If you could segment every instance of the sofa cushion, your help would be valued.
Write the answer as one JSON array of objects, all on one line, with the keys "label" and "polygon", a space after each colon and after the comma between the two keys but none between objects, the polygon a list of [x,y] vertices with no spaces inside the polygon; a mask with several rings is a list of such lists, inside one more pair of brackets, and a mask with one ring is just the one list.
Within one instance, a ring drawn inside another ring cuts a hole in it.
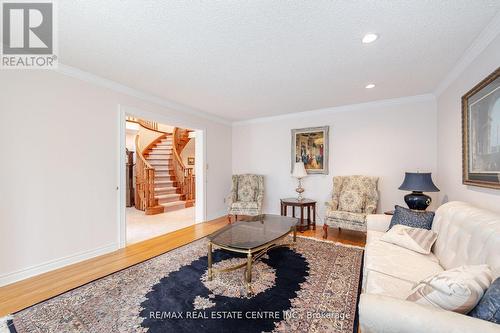
[{"label": "sofa cushion", "polygon": [[343,220],[357,223],[361,225],[365,225],[366,216],[365,214],[361,214],[349,212],[340,211],[332,210],[327,210],[325,214],[327,218]]},{"label": "sofa cushion", "polygon": [[439,207],[436,212],[436,216],[433,223],[432,230],[438,233],[438,237],[433,248],[433,252],[438,257],[443,268],[448,269],[464,265],[471,265],[488,264],[493,273],[493,279],[500,277],[500,214],[478,208],[463,202],[449,202]]},{"label": "sofa cushion", "polygon": [[256,209],[258,208],[258,203],[256,202],[236,201],[238,202],[234,202],[232,205],[233,208],[241,210]]},{"label": "sofa cushion", "polygon": [[389,229],[398,224],[404,225],[416,228],[421,228],[429,230],[431,229],[434,216],[434,212],[415,211],[396,205],[393,217],[392,217]]},{"label": "sofa cushion", "polygon": [[393,297],[398,299],[405,300],[411,291],[414,284],[411,282],[376,271],[370,270],[366,271],[366,275],[367,273],[365,284],[363,285],[362,292],[364,293],[375,294]]},{"label": "sofa cushion", "polygon": [[368,233],[367,231],[365,247],[373,242],[380,240],[380,239],[385,233],[386,232],[368,230]]},{"label": "sofa cushion", "polygon": [[472,310],[477,304],[491,283],[491,271],[487,265],[480,265],[468,266],[464,265],[456,268],[438,273],[422,280],[412,291],[407,300],[411,301],[424,305],[429,305],[446,310],[465,314]]},{"label": "sofa cushion", "polygon": [[364,207],[365,201],[365,197],[360,191],[354,190],[345,190],[340,194],[339,199],[339,205],[338,210],[343,211],[357,213],[362,213]]},{"label": "sofa cushion", "polygon": [[396,245],[384,242],[379,239],[384,233],[368,231],[367,236],[367,243],[365,247],[365,256],[363,282],[363,291],[369,293],[374,293],[387,295],[404,299],[409,295],[414,284],[430,275],[438,273],[443,271],[437,258],[431,253],[427,255],[418,253],[401,247]]},{"label": "sofa cushion", "polygon": [[395,225],[387,232],[382,236],[381,240],[385,242],[391,243],[416,252],[424,254],[429,254],[432,246],[436,240],[437,234],[433,231],[420,228],[414,228],[402,225]]},{"label": "sofa cushion", "polygon": [[500,278],[497,278],[490,286],[486,291],[484,295],[481,299],[478,304],[469,314],[470,316],[481,319],[500,324]]}]

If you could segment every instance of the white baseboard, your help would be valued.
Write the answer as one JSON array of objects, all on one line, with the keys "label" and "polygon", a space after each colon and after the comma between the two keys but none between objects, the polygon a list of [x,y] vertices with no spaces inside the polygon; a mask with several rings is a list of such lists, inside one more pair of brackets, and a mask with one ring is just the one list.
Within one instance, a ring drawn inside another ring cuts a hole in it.
[{"label": "white baseboard", "polygon": [[81,252],[68,256],[50,261],[5,274],[0,275],[0,287],[9,284],[25,279],[41,274],[69,265],[114,251],[119,249],[117,242],[105,246],[90,250]]}]

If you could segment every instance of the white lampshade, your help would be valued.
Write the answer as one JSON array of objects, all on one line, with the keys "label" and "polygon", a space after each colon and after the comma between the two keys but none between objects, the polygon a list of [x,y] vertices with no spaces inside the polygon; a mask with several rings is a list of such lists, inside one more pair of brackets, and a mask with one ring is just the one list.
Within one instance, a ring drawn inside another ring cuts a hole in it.
[{"label": "white lampshade", "polygon": [[307,176],[307,173],[303,162],[296,162],[293,170],[292,176],[299,179],[304,177]]}]

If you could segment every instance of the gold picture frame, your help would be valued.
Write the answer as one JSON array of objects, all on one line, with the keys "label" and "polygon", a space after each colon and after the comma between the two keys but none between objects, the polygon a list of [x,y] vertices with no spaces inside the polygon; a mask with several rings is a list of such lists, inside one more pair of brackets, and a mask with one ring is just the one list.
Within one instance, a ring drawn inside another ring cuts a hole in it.
[{"label": "gold picture frame", "polygon": [[491,188],[500,189],[500,68],[497,69],[463,96],[462,99],[462,158],[463,184]]},{"label": "gold picture frame", "polygon": [[325,126],[321,127],[315,127],[291,130],[291,169],[293,173],[293,168],[296,162],[302,161],[308,174],[328,174],[329,146],[329,126]]}]

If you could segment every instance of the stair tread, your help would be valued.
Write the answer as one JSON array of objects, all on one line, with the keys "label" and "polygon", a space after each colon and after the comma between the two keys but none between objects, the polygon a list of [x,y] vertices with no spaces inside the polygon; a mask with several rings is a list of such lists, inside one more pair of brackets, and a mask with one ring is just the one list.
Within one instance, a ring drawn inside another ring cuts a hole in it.
[{"label": "stair tread", "polygon": [[168,187],[159,187],[155,188],[155,191],[167,191],[176,190],[179,188],[177,187],[172,186]]},{"label": "stair tread", "polygon": [[181,205],[185,205],[186,202],[184,201],[172,201],[174,202],[162,203],[158,204],[165,207],[177,206]]},{"label": "stair tread", "polygon": [[155,184],[163,184],[176,182],[172,180],[157,180],[159,181],[155,181]]},{"label": "stair tread", "polygon": [[180,197],[181,195],[182,194],[173,193],[171,194],[163,194],[155,195],[155,198],[160,199],[172,198],[176,197]]}]

